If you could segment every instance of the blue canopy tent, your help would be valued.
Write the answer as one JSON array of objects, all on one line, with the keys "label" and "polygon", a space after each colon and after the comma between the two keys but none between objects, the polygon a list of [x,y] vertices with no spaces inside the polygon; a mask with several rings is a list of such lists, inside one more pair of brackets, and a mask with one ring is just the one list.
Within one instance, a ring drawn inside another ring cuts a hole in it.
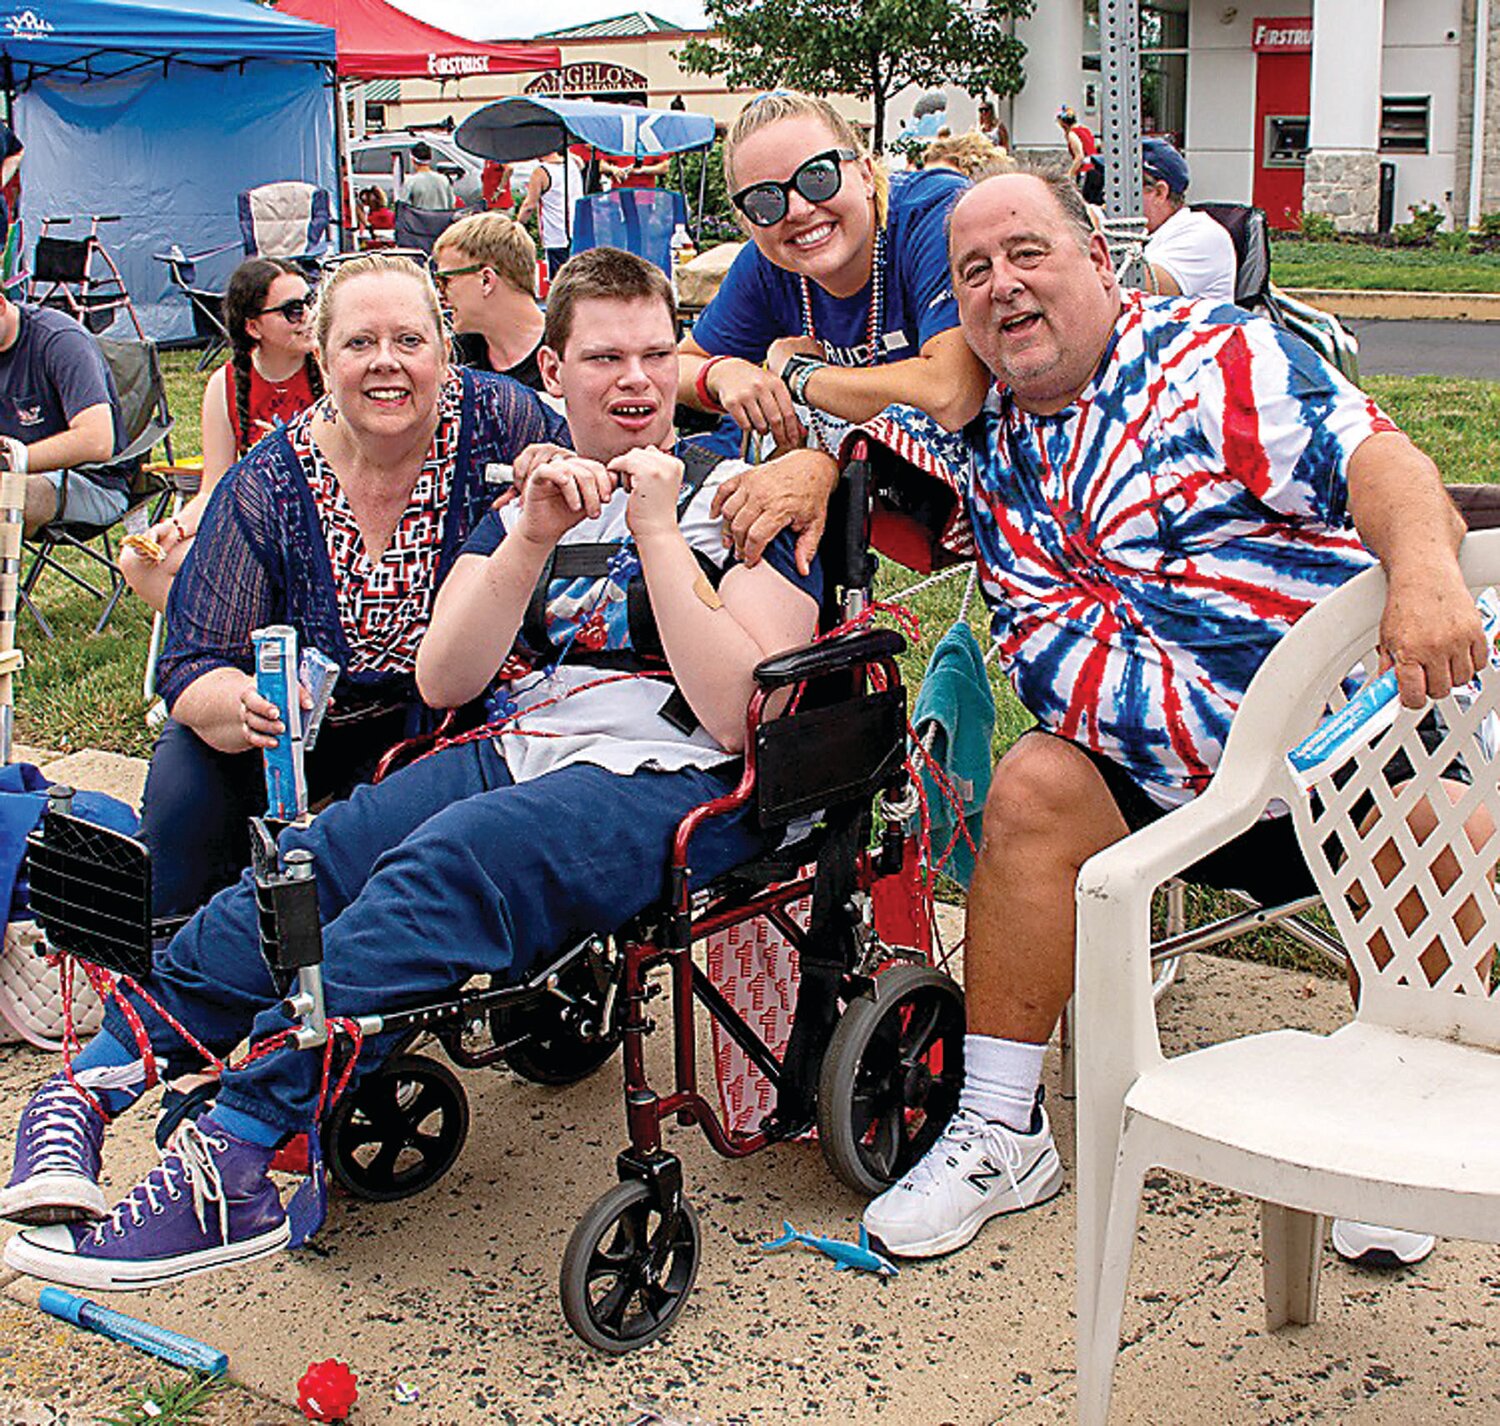
[{"label": "blue canopy tent", "polygon": [[[716,126],[710,116],[672,110],[653,110],[631,105],[528,96],[500,99],[471,114],[456,130],[453,141],[471,153],[501,162],[515,162],[537,158],[572,144],[584,144],[605,155],[637,159],[656,158],[712,145]],[[687,216],[680,199],[665,219],[666,233],[662,242],[642,241],[636,230],[641,218],[629,207],[613,213],[607,205],[591,218],[589,240],[580,243],[581,232],[574,237],[574,251],[591,244],[596,238],[643,252],[661,263],[673,225]],[[698,211],[701,222],[707,164],[700,171]],[[596,218],[600,225],[597,235],[591,229]]]},{"label": "blue canopy tent", "polygon": [[212,247],[235,237],[237,193],[265,182],[298,178],[334,192],[337,172],[333,31],[279,14],[248,0],[41,0],[10,18],[0,33],[0,77],[12,104],[13,125],[25,146],[22,215],[29,234],[37,234],[42,216],[107,212],[123,216],[102,234],[118,263],[148,333],[160,339],[192,335],[191,312],[151,254],[175,242],[187,250]]}]

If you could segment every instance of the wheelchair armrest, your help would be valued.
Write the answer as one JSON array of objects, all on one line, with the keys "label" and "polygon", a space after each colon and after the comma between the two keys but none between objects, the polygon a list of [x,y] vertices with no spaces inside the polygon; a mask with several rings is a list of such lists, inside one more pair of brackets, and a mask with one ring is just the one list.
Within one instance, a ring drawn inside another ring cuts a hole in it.
[{"label": "wheelchair armrest", "polygon": [[759,664],[754,671],[755,682],[762,689],[768,691],[862,665],[895,657],[906,649],[906,640],[898,631],[889,629],[867,629],[853,631],[775,655]]}]

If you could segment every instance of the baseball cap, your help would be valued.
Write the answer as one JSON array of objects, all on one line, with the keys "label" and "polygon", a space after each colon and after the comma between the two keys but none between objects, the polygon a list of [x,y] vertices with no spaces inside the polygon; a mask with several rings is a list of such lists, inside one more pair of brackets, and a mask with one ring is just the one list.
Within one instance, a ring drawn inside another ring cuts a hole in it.
[{"label": "baseball cap", "polygon": [[413,159],[418,162],[430,162],[432,155],[431,147],[424,141],[420,140],[411,145],[410,151]]},{"label": "baseball cap", "polygon": [[1189,166],[1181,153],[1167,141],[1157,138],[1148,138],[1143,141],[1143,168],[1148,178],[1166,182],[1170,191],[1175,194],[1182,194],[1187,191],[1190,180]]}]

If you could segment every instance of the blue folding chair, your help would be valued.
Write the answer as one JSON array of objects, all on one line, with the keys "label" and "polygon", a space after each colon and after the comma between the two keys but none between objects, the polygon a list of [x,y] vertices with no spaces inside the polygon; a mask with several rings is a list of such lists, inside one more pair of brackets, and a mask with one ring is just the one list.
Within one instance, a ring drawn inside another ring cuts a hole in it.
[{"label": "blue folding chair", "polygon": [[670,276],[672,272],[671,241],[675,228],[687,224],[687,206],[681,193],[664,189],[618,188],[606,193],[589,195],[580,199],[575,206],[571,252],[576,254],[598,246],[618,247],[651,261]]}]

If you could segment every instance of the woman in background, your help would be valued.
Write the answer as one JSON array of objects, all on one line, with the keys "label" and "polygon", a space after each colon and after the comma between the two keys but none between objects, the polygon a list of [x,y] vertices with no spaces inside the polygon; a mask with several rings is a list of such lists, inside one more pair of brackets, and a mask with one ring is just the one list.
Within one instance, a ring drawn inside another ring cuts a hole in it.
[{"label": "woman in background", "polygon": [[199,492],[174,516],[149,529],[145,541],[121,550],[120,567],[129,586],[155,609],[164,611],[170,589],[196,534],[201,516],[219,479],[253,444],[309,407],[324,388],[313,348],[309,284],[295,264],[277,259],[253,258],[241,264],[230,277],[225,299],[225,323],[231,339],[232,357],[209,377],[202,404],[203,476]]}]

